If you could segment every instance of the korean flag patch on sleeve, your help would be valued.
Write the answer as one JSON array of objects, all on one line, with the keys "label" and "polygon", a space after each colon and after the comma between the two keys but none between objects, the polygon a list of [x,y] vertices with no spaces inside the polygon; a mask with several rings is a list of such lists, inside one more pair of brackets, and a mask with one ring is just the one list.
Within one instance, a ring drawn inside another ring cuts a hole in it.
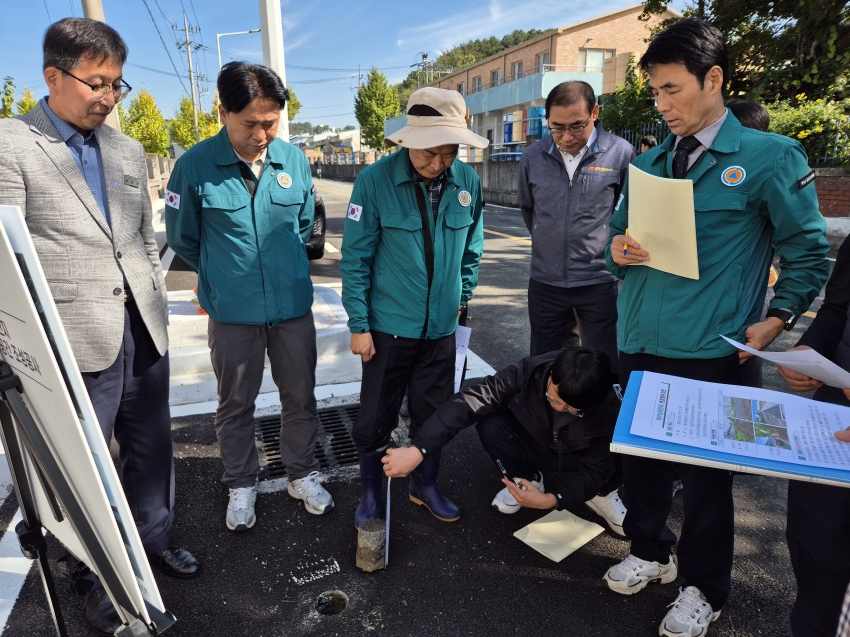
[{"label": "korean flag patch on sleeve", "polygon": [[351,203],[348,209],[347,217],[353,221],[359,222],[362,212],[362,206]]},{"label": "korean flag patch on sleeve", "polygon": [[165,194],[165,204],[179,211],[180,203],[180,195],[171,191],[166,189]]}]

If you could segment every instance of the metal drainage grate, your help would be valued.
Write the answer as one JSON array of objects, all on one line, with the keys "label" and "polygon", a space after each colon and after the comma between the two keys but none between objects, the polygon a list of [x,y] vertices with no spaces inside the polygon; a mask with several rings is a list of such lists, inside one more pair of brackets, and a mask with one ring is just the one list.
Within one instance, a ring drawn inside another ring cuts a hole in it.
[{"label": "metal drainage grate", "polygon": [[[318,414],[320,421],[316,442],[315,455],[323,470],[339,467],[356,465],[358,461],[357,454],[351,435],[351,430],[359,412],[359,404],[342,407],[319,410]],[[280,415],[274,415],[255,420],[256,439],[261,443],[261,463],[264,469],[260,479],[265,480],[285,477],[286,472],[280,457]]]}]

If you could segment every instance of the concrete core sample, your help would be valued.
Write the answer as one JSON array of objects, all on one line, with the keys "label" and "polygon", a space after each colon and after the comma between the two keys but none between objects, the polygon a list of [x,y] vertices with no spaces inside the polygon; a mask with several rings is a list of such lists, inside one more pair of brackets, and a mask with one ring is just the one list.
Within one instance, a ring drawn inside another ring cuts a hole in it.
[{"label": "concrete core sample", "polygon": [[356,555],[356,566],[366,572],[371,572],[385,568],[385,545],[386,539],[385,520],[376,518],[371,518],[363,522],[358,529],[358,545]]}]

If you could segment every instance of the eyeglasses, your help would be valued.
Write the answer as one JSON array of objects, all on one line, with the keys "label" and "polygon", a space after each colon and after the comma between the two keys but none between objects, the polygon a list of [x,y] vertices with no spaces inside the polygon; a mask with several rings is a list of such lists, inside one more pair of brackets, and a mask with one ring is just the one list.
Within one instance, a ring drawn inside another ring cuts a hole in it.
[{"label": "eyeglasses", "polygon": [[581,418],[584,414],[584,410],[576,410],[565,403],[559,400],[552,398],[549,393],[552,383],[551,375],[547,385],[547,389],[545,395],[546,399],[554,406],[565,410],[572,415]]},{"label": "eyeglasses", "polygon": [[133,88],[122,79],[121,82],[124,85],[112,86],[105,84],[91,84],[79,78],[62,68],[56,67],[63,73],[71,77],[81,83],[89,87],[92,91],[92,97],[96,102],[103,101],[111,91],[114,95],[116,104],[122,101],[129,93]]},{"label": "eyeglasses", "polygon": [[564,128],[555,128],[547,127],[553,137],[558,137],[563,136],[566,131],[569,131],[571,135],[576,136],[581,134],[591,122],[592,116],[584,124],[574,125]]}]

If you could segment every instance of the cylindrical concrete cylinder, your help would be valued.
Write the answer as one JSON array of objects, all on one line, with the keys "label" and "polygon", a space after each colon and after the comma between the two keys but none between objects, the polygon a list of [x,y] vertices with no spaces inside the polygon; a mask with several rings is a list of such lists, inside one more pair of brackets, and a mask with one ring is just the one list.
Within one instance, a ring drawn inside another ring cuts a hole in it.
[{"label": "cylindrical concrete cylinder", "polygon": [[385,568],[385,545],[386,539],[385,520],[372,518],[363,522],[358,529],[358,546],[356,556],[356,566],[364,571],[369,572]]}]

